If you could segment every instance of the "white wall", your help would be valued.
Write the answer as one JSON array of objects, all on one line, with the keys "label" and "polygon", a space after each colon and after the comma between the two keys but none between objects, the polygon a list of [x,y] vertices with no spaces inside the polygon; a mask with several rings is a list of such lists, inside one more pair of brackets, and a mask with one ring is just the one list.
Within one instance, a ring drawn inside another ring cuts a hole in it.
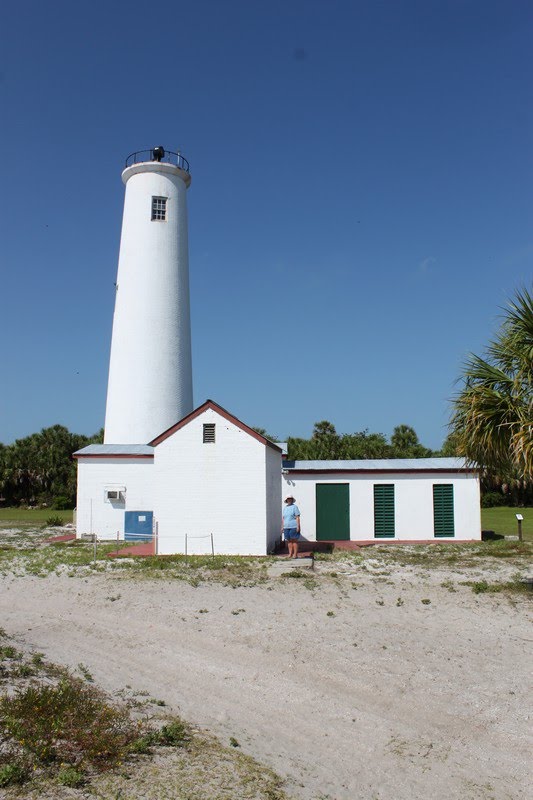
[{"label": "white wall", "polygon": [[[118,531],[122,540],[124,536],[124,514],[126,510],[153,511],[153,459],[103,458],[79,458],[78,465],[77,521],[76,527],[77,536],[88,533],[95,533],[102,539],[115,539]],[[113,503],[105,501],[105,487],[126,486],[125,503]]]},{"label": "white wall", "polygon": [[[131,166],[122,173],[126,188],[115,301],[105,424],[105,442],[115,444],[146,444],[192,411],[192,382],[186,184],[187,174],[173,165],[153,162]],[[167,221],[151,221],[152,196],[167,197]]]},{"label": "white wall", "polygon": [[[159,532],[159,554],[184,552],[185,533],[192,537],[214,534],[215,553],[251,555],[266,553],[267,543],[266,526],[267,517],[265,449],[264,445],[213,410],[209,408],[155,447],[155,471],[154,510]],[[188,553],[210,553],[210,539],[191,539],[188,545]],[[203,444],[203,427],[204,423],[214,423],[216,427],[216,443]],[[276,491],[272,490],[268,508],[273,505]],[[278,484],[281,463],[277,472]]]},{"label": "white wall", "polygon": [[332,483],[349,484],[351,540],[374,540],[374,509],[373,484],[395,484],[395,538],[402,540],[425,540],[434,538],[433,507],[433,484],[452,484],[454,488],[455,540],[481,539],[481,527],[479,478],[475,473],[363,474],[343,474],[327,473],[307,475],[282,474],[282,495],[293,494],[301,513],[302,536],[310,540],[316,540],[316,483]]}]

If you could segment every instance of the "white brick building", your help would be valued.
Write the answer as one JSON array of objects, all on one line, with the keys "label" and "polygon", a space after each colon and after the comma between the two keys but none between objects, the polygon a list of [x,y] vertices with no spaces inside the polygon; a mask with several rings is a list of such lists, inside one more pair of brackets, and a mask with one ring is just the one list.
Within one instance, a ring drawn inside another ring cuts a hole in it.
[{"label": "white brick building", "polygon": [[481,538],[480,499],[479,477],[476,470],[468,467],[461,458],[426,458],[422,459],[386,459],[351,461],[284,461],[282,474],[283,496],[294,495],[301,513],[302,533],[310,540],[348,540],[357,541],[392,540],[416,542],[432,540],[472,540]]},{"label": "white brick building", "polygon": [[282,461],[282,447],[272,443],[210,400],[147,444],[91,445],[75,453],[78,463],[77,534],[94,533],[104,539],[144,540],[157,530],[157,552],[161,554],[184,553],[186,536],[188,553],[210,553],[212,533],[216,553],[251,555],[263,555],[273,551],[280,538],[282,499],[292,493],[301,511],[302,533],[307,540],[361,541],[386,540],[412,541],[480,539],[481,533],[478,474],[460,459],[403,459],[360,461]]},{"label": "white brick building", "polygon": [[157,530],[157,549],[160,554],[180,553],[185,551],[185,534],[189,553],[211,552],[211,533],[216,552],[226,554],[261,555],[272,551],[280,535],[281,491],[281,449],[238,420],[212,401],[208,401],[147,445],[91,445],[75,453],[78,463],[77,534],[94,533],[103,539],[125,538],[133,541],[152,537],[152,528]]}]

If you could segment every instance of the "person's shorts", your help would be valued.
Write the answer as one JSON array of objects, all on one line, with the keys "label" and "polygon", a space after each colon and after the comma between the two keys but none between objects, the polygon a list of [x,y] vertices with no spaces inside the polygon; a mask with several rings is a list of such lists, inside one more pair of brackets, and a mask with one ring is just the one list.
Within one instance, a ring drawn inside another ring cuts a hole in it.
[{"label": "person's shorts", "polygon": [[288,528],[290,529],[285,528],[283,532],[284,532],[284,537],[286,541],[292,540],[296,540],[300,539],[300,535],[295,528]]}]

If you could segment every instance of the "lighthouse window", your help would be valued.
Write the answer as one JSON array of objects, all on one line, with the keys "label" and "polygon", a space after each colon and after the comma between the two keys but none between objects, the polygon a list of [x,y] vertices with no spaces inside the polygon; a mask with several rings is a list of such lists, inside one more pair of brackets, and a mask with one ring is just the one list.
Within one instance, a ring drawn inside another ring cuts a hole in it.
[{"label": "lighthouse window", "polygon": [[203,424],[203,443],[215,443],[215,424]]},{"label": "lighthouse window", "polygon": [[166,221],[166,208],[167,198],[163,197],[157,197],[153,196],[152,199],[152,211],[151,220],[153,221],[157,220],[162,221]]}]

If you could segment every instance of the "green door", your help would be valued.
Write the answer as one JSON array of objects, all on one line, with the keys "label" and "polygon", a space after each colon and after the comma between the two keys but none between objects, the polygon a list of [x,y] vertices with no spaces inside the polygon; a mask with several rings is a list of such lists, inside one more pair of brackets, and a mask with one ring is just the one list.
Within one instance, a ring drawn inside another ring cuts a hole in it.
[{"label": "green door", "polygon": [[325,484],[316,484],[316,535],[317,541],[332,540],[350,540],[349,484],[335,484],[327,483]]}]

